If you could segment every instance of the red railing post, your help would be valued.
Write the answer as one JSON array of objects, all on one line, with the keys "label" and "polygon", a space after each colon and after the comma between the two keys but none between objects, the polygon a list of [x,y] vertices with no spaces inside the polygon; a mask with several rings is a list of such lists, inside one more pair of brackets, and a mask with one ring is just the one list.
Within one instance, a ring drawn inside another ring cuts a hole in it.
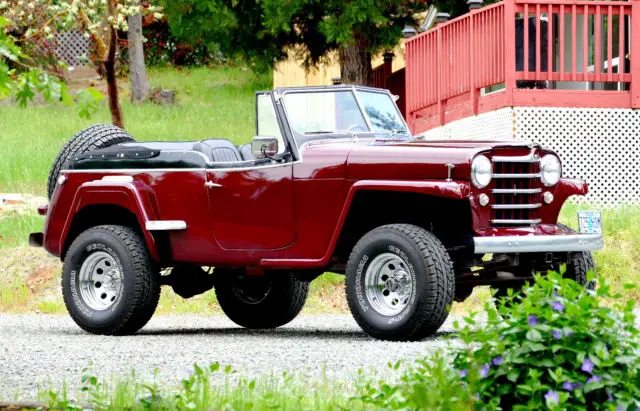
[{"label": "red railing post", "polygon": [[474,49],[475,41],[474,33],[476,29],[474,23],[475,17],[472,10],[469,19],[469,56],[468,61],[469,79],[469,83],[470,97],[471,107],[473,115],[478,115],[478,90],[476,86],[476,70],[475,51]]},{"label": "red railing post", "polygon": [[438,116],[439,125],[441,126],[445,124],[445,116],[443,90],[444,86],[442,83],[444,77],[441,68],[444,62],[440,60],[443,56],[442,47],[442,27],[436,27],[437,55],[438,60],[436,66],[436,85]]},{"label": "red railing post", "polygon": [[516,50],[515,15],[515,0],[504,0],[504,31],[505,29],[504,44],[505,84],[506,102],[508,107],[513,106],[513,94],[516,88]]},{"label": "red railing post", "polygon": [[631,25],[630,29],[631,33],[630,46],[630,56],[631,88],[631,108],[640,108],[640,0],[631,0]]}]

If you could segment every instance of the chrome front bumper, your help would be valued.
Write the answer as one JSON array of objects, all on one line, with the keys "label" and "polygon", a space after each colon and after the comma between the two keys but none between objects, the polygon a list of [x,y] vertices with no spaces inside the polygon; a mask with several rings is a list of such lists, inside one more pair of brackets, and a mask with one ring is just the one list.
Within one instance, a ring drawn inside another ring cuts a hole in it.
[{"label": "chrome front bumper", "polygon": [[494,236],[488,237],[474,237],[475,254],[500,253],[526,253],[549,252],[566,252],[595,251],[603,248],[603,238],[602,234],[567,234],[565,235]]}]

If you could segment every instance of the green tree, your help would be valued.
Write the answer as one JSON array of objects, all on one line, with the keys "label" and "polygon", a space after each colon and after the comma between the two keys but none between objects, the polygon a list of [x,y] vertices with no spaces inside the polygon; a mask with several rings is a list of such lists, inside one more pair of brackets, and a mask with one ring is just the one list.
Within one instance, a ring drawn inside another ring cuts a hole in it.
[{"label": "green tree", "polygon": [[[39,59],[37,48],[29,49],[28,44],[53,39],[57,30],[78,29],[95,42],[95,51],[94,62],[102,67],[106,77],[109,97],[108,101],[113,124],[123,128],[123,120],[119,102],[115,65],[116,60],[117,36],[118,31],[128,31],[127,18],[140,13],[141,8],[137,0],[0,0],[0,99],[14,96],[21,105],[25,105],[34,99],[36,92],[41,92],[45,98],[54,101],[58,99],[69,104],[72,100],[62,82],[56,77],[57,73],[50,73]],[[81,108],[81,114],[89,115],[90,109],[95,109],[96,101],[104,97],[95,90],[89,89],[76,96]],[[155,7],[148,7],[147,12],[156,12]]]},{"label": "green tree", "polygon": [[406,24],[415,24],[413,15],[425,9],[426,2],[407,0],[251,0],[162,0],[173,34],[185,40],[196,42],[214,43],[228,56],[240,55],[259,68],[269,66],[293,53],[302,58],[305,66],[309,67],[317,64],[332,51],[339,51],[342,82],[370,85],[373,81],[371,61],[372,54],[394,47],[402,36],[402,31]]}]

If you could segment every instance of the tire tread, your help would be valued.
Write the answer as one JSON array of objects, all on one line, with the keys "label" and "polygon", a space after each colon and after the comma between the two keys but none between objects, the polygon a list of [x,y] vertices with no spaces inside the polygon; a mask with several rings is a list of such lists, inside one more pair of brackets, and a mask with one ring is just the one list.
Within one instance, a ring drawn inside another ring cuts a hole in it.
[{"label": "tire tread", "polygon": [[357,308],[355,298],[351,298],[345,281],[345,290],[351,311],[357,323],[369,334],[380,339],[399,341],[411,341],[420,340],[436,332],[442,325],[448,316],[450,307],[453,303],[455,291],[455,278],[452,261],[445,247],[435,235],[421,227],[409,224],[391,224],[378,227],[367,234],[356,244],[349,258],[347,266],[347,273],[352,272],[357,263],[358,256],[362,254],[368,238],[391,232],[399,235],[411,241],[416,246],[425,265],[426,273],[427,288],[432,288],[436,290],[432,295],[428,295],[424,302],[419,302],[410,327],[394,335],[390,335],[386,332],[382,332],[370,326]]},{"label": "tire tread", "polygon": [[50,200],[56,187],[58,177],[61,171],[67,168],[75,156],[81,154],[94,150],[104,148],[117,144],[128,142],[135,142],[134,138],[121,128],[108,124],[95,124],[82,130],[64,144],[60,152],[55,159],[48,177],[47,185],[48,191],[48,197]]},{"label": "tire tread", "polygon": [[[131,228],[125,226],[109,225],[103,225],[94,227],[84,232],[88,234],[99,233],[113,237],[124,246],[131,261],[135,277],[134,294],[132,299],[132,304],[128,305],[125,314],[121,316],[115,324],[110,324],[108,328],[90,326],[81,321],[76,321],[81,328],[92,333],[108,335],[124,335],[133,334],[145,325],[151,318],[157,307],[161,291],[159,275],[154,269],[147,247],[139,234]],[[75,239],[70,248],[66,258],[81,245],[83,235],[82,234]],[[75,318],[74,308],[66,297],[65,304],[70,314]]]}]

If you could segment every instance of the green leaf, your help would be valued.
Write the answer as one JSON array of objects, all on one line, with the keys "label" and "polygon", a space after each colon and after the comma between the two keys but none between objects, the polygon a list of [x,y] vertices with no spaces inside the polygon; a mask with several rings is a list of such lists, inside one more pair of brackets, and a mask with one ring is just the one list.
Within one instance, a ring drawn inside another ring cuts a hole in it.
[{"label": "green leaf", "polygon": [[76,102],[78,110],[80,117],[85,118],[89,118],[97,111],[100,102],[104,100],[105,96],[98,91],[92,88],[88,88],[77,93],[76,98]]},{"label": "green leaf", "polygon": [[542,341],[542,337],[541,333],[537,330],[535,329],[531,329],[526,333],[526,337],[529,341],[538,342]]},{"label": "green leaf", "polygon": [[517,380],[520,374],[519,370],[516,369],[511,371],[507,374],[507,379],[512,382],[515,383]]}]

